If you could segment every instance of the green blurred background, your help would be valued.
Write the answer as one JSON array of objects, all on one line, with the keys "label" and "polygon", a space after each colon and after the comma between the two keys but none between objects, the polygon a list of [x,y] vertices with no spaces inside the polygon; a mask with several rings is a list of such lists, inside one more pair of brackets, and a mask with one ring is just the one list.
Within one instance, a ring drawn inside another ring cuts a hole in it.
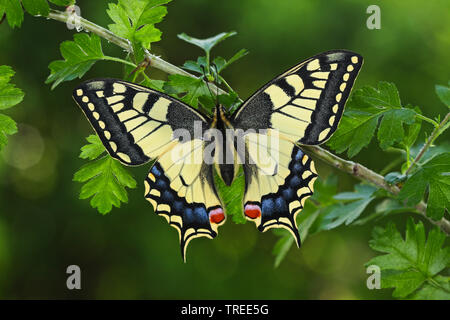
[{"label": "green blurred background", "polygon": [[[26,15],[22,29],[11,30],[6,22],[0,25],[0,64],[12,65],[17,74],[13,81],[27,93],[24,102],[7,112],[19,123],[19,133],[12,137],[0,156],[0,298],[26,298],[227,299],[378,299],[391,297],[389,290],[367,290],[364,264],[375,254],[367,245],[373,225],[361,227],[344,227],[310,236],[299,251],[293,248],[277,270],[273,268],[272,248],[277,239],[271,232],[260,234],[252,223],[237,225],[230,221],[220,228],[219,236],[213,242],[205,238],[194,240],[188,250],[188,264],[183,264],[180,257],[177,232],[168,226],[164,219],[153,214],[150,206],[143,197],[143,181],[149,166],[130,169],[139,184],[138,189],[129,192],[129,203],[103,217],[84,200],[78,200],[80,185],[72,181],[73,173],[86,162],[78,158],[79,150],[92,130],[71,97],[72,88],[80,81],[65,82],[53,91],[44,82],[49,72],[48,63],[60,58],[59,45],[63,40],[71,40],[73,32],[62,23]],[[427,2],[419,1],[365,1],[235,0],[219,1],[197,0],[174,0],[168,6],[169,15],[157,26],[163,33],[163,40],[152,47],[152,51],[176,65],[197,58],[200,50],[178,39],[176,35],[183,32],[202,39],[224,31],[236,30],[239,34],[213,49],[213,54],[229,57],[241,48],[249,48],[250,54],[223,73],[229,83],[245,98],[281,71],[314,54],[332,49],[346,48],[362,54],[366,60],[355,86],[374,85],[381,80],[394,82],[398,86],[403,103],[420,106],[427,117],[434,117],[445,111],[434,92],[434,84],[447,84],[449,74],[450,28],[450,4],[447,0]],[[105,11],[108,1],[77,0],[82,16],[103,26],[111,23]],[[373,142],[354,159],[377,171],[389,162],[390,155],[381,152]],[[100,62],[84,77],[122,77],[122,66],[111,62]],[[82,290],[69,291],[66,287],[66,267],[72,264],[80,265],[82,272]],[[381,30],[366,29],[366,7],[375,3],[381,7]],[[335,172],[339,176],[339,191],[351,190],[355,180],[347,175]],[[105,54],[124,56],[123,50],[103,41]],[[324,178],[334,171],[326,165],[317,162],[319,174]],[[164,79],[162,72],[150,70],[149,75]]]}]

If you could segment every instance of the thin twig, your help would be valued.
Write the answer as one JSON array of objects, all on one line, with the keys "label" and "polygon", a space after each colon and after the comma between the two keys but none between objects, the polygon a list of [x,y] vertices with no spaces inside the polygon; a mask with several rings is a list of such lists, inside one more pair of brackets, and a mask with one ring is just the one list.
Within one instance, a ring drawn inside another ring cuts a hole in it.
[{"label": "thin twig", "polygon": [[[400,190],[397,186],[387,184],[382,176],[358,163],[345,160],[318,146],[303,146],[303,148],[316,157],[341,170],[362,180],[373,184],[395,195],[399,194]],[[90,21],[80,17],[79,22],[83,29],[91,32],[119,46],[132,53],[133,51],[130,41],[120,37],[108,30],[95,24]],[[169,74],[179,74],[198,79],[199,78],[149,52],[145,51],[146,56],[150,61],[150,66]],[[446,234],[450,234],[450,222],[443,218],[439,221],[435,221],[426,216],[426,204],[422,202],[415,207],[419,212],[432,223],[440,227]],[[55,10],[51,10],[48,18],[66,23],[70,17],[67,13]],[[213,84],[208,82],[207,84],[214,90],[218,90],[221,95],[227,93]],[[449,113],[446,117],[440,125],[444,125],[447,120],[448,122]],[[429,137],[430,145],[433,138]],[[421,159],[417,156],[415,162]],[[435,129],[434,134],[437,134]]]},{"label": "thin twig", "polygon": [[[376,186],[385,190],[394,195],[398,195],[401,189],[395,185],[388,184],[384,179],[384,177],[364,166],[356,162],[345,160],[337,156],[322,148],[313,146],[302,146],[307,152],[332,166],[345,172],[363,181],[376,185]],[[444,218],[438,221],[433,220],[426,215],[426,205],[422,200],[416,207],[417,211],[427,219],[428,221],[437,226],[448,235],[450,235],[450,222]]]},{"label": "thin twig", "polygon": [[437,127],[436,126],[432,133],[428,138],[426,142],[421,149],[416,157],[413,162],[406,171],[404,175],[408,175],[414,167],[422,157],[431,145],[433,142],[441,132],[440,131],[446,124],[450,119],[450,111]]}]

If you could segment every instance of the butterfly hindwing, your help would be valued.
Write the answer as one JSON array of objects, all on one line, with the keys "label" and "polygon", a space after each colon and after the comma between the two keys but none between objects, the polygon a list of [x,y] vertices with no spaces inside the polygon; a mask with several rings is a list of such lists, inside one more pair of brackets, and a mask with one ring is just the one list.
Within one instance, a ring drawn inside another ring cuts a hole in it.
[{"label": "butterfly hindwing", "polygon": [[233,122],[236,127],[244,130],[273,128],[278,130],[280,134],[293,141],[308,145],[315,145],[323,143],[333,134],[343,113],[344,106],[363,61],[361,56],[352,52],[340,50],[323,53],[306,60],[290,69],[265,85],[246,101],[233,115]]},{"label": "butterfly hindwing", "polygon": [[196,157],[202,157],[204,144],[202,140],[195,140],[182,144],[178,144],[170,151],[161,156],[151,169],[145,181],[145,197],[152,205],[156,213],[166,218],[169,224],[178,230],[182,256],[185,261],[187,247],[192,238],[203,237],[214,238],[217,234],[217,228],[225,222],[225,215],[213,181],[213,167],[203,162],[194,161]]},{"label": "butterfly hindwing", "polygon": [[[249,161],[243,165],[246,184],[244,199],[244,213],[246,218],[256,223],[257,229],[263,232],[271,228],[284,228],[291,232],[300,247],[300,238],[296,222],[296,216],[303,208],[306,199],[312,195],[314,182],[317,177],[313,161],[297,146],[287,140],[281,139],[272,139],[272,145],[268,146],[265,139],[247,139],[247,154]],[[256,152],[262,154],[266,161],[252,160],[257,157]],[[250,146],[254,144],[257,148]]]}]

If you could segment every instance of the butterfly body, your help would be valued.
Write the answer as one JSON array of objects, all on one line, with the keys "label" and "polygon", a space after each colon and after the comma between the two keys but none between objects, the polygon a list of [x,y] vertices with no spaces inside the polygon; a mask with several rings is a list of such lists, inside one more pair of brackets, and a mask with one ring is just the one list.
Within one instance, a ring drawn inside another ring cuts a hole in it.
[{"label": "butterfly body", "polygon": [[242,204],[245,217],[256,224],[257,228],[263,232],[271,228],[284,228],[290,231],[300,246],[300,238],[295,218],[303,208],[306,199],[312,195],[314,182],[317,177],[312,159],[302,151],[300,145],[318,145],[327,140],[337,128],[344,106],[362,63],[362,57],[354,52],[338,50],[317,55],[298,64],[266,84],[247,100],[231,116],[218,104],[210,117],[176,99],[163,93],[131,83],[115,79],[98,79],[85,82],[74,90],[74,98],[99,136],[111,156],[128,165],[138,165],[155,160],[145,181],[145,197],[152,205],[155,212],[164,217],[179,233],[182,255],[185,260],[187,244],[193,239],[199,237],[214,238],[226,218],[224,207],[214,184],[214,170],[227,185],[231,185],[242,165],[245,178],[245,191]]}]

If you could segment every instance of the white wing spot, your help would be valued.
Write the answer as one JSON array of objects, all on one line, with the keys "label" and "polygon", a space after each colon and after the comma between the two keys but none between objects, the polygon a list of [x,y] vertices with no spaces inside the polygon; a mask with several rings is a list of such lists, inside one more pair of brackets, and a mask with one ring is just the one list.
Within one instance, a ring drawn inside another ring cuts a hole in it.
[{"label": "white wing spot", "polygon": [[110,143],[109,141],[110,146],[114,153],[115,152],[117,151],[117,147],[116,143],[111,141]]},{"label": "white wing spot", "polygon": [[127,90],[126,89],[125,85],[118,83],[114,83],[113,85],[113,89],[114,93],[123,93]]},{"label": "white wing spot", "polygon": [[88,108],[92,111],[96,110],[95,109],[95,107],[93,103],[88,103]]},{"label": "white wing spot", "polygon": [[346,83],[342,83],[340,86],[340,91],[343,92],[344,91],[346,87]]},{"label": "white wing spot", "polygon": [[357,56],[353,56],[351,59],[352,63],[356,64],[358,61],[358,57]]},{"label": "white wing spot", "polygon": [[93,112],[92,114],[95,119],[98,120],[100,118],[100,114],[97,112]]},{"label": "white wing spot", "polygon": [[339,93],[336,95],[336,101],[339,102],[340,102],[342,95],[343,94]]},{"label": "white wing spot", "polygon": [[346,81],[348,81],[349,77],[349,73],[345,73],[343,76],[343,80]]},{"label": "white wing spot", "polygon": [[143,112],[143,107],[148,98],[149,94],[149,93],[140,92],[136,94],[133,99],[133,108],[141,112]]},{"label": "white wing spot", "polygon": [[120,95],[114,95],[116,96],[107,97],[106,100],[107,98],[107,103],[110,104],[114,104],[124,99],[124,96]]},{"label": "white wing spot", "polygon": [[82,98],[82,102],[86,103],[89,102],[89,98],[87,96],[83,96]]},{"label": "white wing spot", "polygon": [[102,98],[100,97],[104,97],[104,91],[96,91],[96,93],[97,97]]},{"label": "white wing spot", "polygon": [[82,96],[83,94],[83,90],[82,89],[78,89],[76,92],[76,93],[78,96]]},{"label": "white wing spot", "polygon": [[307,64],[306,68],[309,72],[310,71],[316,70],[320,68],[320,64],[318,59],[315,59],[313,60]]},{"label": "white wing spot", "polygon": [[347,67],[347,71],[350,72],[354,70],[354,67],[352,65],[348,65]]},{"label": "white wing spot", "polygon": [[105,137],[106,137],[106,139],[110,140],[111,136],[111,133],[108,131],[106,130],[103,132]]},{"label": "white wing spot", "polygon": [[301,94],[302,97],[318,99],[319,98],[322,91],[321,90],[313,89],[305,89]]}]

